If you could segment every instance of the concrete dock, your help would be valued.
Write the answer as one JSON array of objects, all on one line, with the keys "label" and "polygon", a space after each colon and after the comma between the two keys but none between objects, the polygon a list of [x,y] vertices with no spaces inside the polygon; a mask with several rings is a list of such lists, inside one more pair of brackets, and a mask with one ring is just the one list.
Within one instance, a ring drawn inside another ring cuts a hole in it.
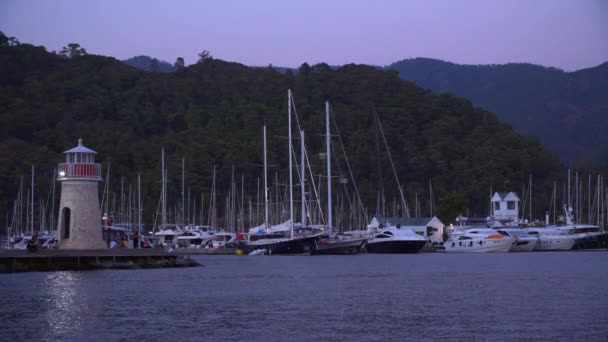
[{"label": "concrete dock", "polygon": [[201,265],[195,260],[190,258],[190,254],[182,253],[170,253],[157,249],[104,249],[100,250],[42,250],[32,253],[25,250],[0,250],[0,273],[11,272],[42,271],[73,270],[116,269],[150,268],[192,267]]}]

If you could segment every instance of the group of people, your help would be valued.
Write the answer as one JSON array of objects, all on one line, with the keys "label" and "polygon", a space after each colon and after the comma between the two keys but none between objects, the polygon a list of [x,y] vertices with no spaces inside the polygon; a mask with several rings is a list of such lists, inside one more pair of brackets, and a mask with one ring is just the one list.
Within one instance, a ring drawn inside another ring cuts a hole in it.
[{"label": "group of people", "polygon": [[[132,248],[153,248],[154,244],[152,240],[147,238],[142,234],[136,231],[132,237]],[[128,241],[126,237],[125,237],[118,242],[117,243],[116,239],[107,239],[108,248],[112,249],[115,248],[130,248]]]},{"label": "group of people", "polygon": [[132,239],[133,241],[133,248],[153,248],[154,244],[152,240],[147,238],[142,234],[140,234],[137,230],[133,235]]}]

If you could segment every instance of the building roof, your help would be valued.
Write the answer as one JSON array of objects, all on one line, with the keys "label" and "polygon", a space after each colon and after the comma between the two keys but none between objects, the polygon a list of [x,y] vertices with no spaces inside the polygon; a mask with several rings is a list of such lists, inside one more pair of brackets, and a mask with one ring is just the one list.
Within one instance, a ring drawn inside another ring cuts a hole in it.
[{"label": "building roof", "polygon": [[[492,198],[493,203],[494,202],[497,201],[503,201],[510,200],[519,201],[519,198],[516,193],[512,192],[495,192],[495,193]],[[498,196],[498,199],[495,197]]]},{"label": "building roof", "polygon": [[79,138],[78,141],[78,146],[64,152],[63,151],[64,154],[71,153],[85,153],[96,154],[98,153],[86,147],[81,143],[83,142],[82,138]]}]

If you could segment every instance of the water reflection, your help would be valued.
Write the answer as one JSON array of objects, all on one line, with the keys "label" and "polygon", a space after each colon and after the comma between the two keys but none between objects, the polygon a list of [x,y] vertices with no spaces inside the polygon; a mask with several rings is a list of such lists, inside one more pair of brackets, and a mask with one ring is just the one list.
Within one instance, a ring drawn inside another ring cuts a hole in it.
[{"label": "water reflection", "polygon": [[55,338],[78,335],[82,328],[83,323],[82,321],[83,315],[86,311],[86,303],[79,285],[81,279],[81,274],[76,272],[56,272],[47,274],[45,281],[48,291],[48,297],[46,300],[46,310],[45,315],[49,330],[48,338]]}]

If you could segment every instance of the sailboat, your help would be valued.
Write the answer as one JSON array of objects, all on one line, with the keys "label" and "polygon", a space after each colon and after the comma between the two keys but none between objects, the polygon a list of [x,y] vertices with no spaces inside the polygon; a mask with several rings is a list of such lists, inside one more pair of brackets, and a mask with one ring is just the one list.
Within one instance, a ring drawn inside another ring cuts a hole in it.
[{"label": "sailboat", "polygon": [[362,250],[368,239],[360,237],[344,236],[334,234],[332,224],[332,203],[331,180],[331,140],[330,131],[329,108],[329,103],[327,100],[325,104],[326,114],[326,154],[327,176],[327,187],[328,191],[327,196],[327,226],[326,233],[323,238],[316,244],[312,254],[357,254]]},{"label": "sailboat", "polygon": [[161,202],[161,225],[159,228],[159,230],[153,235],[158,238],[160,243],[164,245],[171,245],[176,243],[177,237],[183,234],[183,231],[176,225],[168,225],[167,218],[166,204],[167,192],[166,186],[167,180],[167,174],[165,166],[164,157],[164,147],[161,151],[161,173],[162,179]]},{"label": "sailboat", "polygon": [[[293,217],[293,196],[291,193],[291,204],[290,219],[286,222],[272,226],[269,225],[268,214],[268,203],[267,164],[266,141],[266,126],[263,127],[264,159],[264,223],[249,230],[247,245],[250,253],[259,254],[263,250],[267,250],[263,253],[274,254],[293,254],[310,253],[323,231],[312,228],[299,227],[294,230]],[[290,140],[290,156],[289,160],[291,172],[291,139]],[[291,127],[290,127],[289,137],[291,138]],[[290,185],[292,184],[292,180],[290,176]]]}]

